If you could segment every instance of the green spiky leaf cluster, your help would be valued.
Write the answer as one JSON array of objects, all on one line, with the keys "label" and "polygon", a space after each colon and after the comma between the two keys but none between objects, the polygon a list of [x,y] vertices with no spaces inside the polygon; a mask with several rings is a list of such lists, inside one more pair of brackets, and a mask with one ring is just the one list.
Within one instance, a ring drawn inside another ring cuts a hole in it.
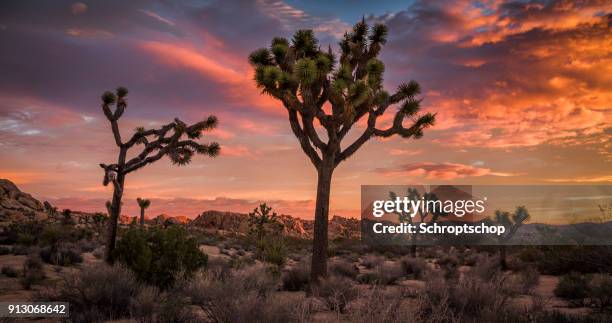
[{"label": "green spiky leaf cluster", "polygon": [[[399,135],[406,138],[419,138],[424,134],[422,130],[434,124],[435,115],[428,113],[420,114],[419,83],[412,81],[401,84],[392,95],[383,88],[385,65],[379,58],[380,53],[387,40],[387,27],[382,24],[369,25],[363,20],[346,33],[339,43],[339,53],[338,58],[332,51],[331,47],[323,51],[312,30],[297,30],[290,40],[278,36],[272,40],[269,47],[257,49],[250,54],[249,61],[254,69],[254,80],[262,92],[280,100],[289,111],[294,133],[299,139],[303,149],[316,165],[321,156],[315,156],[317,148],[320,152],[331,147],[339,151],[339,143],[356,122],[367,116],[368,120],[368,128],[359,141],[344,154],[339,154],[340,161],[351,154],[365,141],[372,136],[388,137],[394,135]],[[397,106],[392,127],[387,129],[376,129],[376,119],[385,113],[389,106]],[[314,125],[320,125],[326,129],[329,142],[325,143],[319,137]],[[295,112],[300,118],[291,117]],[[332,109],[324,109],[325,104]]]}]

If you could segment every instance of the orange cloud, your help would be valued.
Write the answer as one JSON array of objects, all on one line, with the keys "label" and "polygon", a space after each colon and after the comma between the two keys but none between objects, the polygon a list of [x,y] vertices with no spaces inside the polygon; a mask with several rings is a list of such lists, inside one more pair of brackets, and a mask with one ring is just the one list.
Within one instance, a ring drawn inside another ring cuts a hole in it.
[{"label": "orange cloud", "polygon": [[493,172],[487,168],[481,168],[473,166],[454,163],[441,163],[424,162],[420,163],[406,164],[395,168],[377,169],[377,172],[381,173],[386,176],[394,177],[403,176],[423,176],[429,179],[433,179],[450,180],[458,178],[471,177],[476,177],[488,175],[495,176],[500,176],[504,177],[509,176],[516,176],[517,174],[498,172]]}]

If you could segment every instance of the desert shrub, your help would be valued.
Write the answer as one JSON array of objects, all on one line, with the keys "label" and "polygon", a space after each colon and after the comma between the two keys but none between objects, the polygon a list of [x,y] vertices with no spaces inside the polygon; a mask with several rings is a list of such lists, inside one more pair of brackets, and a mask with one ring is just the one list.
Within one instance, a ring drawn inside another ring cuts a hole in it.
[{"label": "desert shrub", "polygon": [[593,277],[589,285],[590,297],[593,303],[602,310],[611,305],[612,305],[612,277],[608,274],[598,274]]},{"label": "desert shrub", "polygon": [[470,274],[478,277],[483,280],[488,281],[493,279],[501,275],[500,259],[497,257],[480,256],[475,266],[470,269]]},{"label": "desert shrub", "polygon": [[464,255],[463,260],[463,265],[468,266],[475,266],[480,258],[480,256],[478,253],[474,252]]},{"label": "desert shrub", "polygon": [[508,307],[507,303],[511,295],[507,293],[502,287],[501,281],[497,279],[490,281],[484,281],[476,276],[469,275],[455,283],[447,281],[441,277],[431,277],[426,281],[426,285],[418,300],[418,311],[417,316],[420,320],[438,322],[473,321],[479,321],[478,318],[489,317],[494,314],[502,313]]},{"label": "desert shrub", "polygon": [[0,246],[0,255],[6,255],[11,253],[11,249],[8,247],[4,246]]},{"label": "desert shrub", "polygon": [[590,277],[581,274],[576,272],[572,272],[572,273],[562,276],[554,290],[554,294],[558,297],[577,302],[577,303],[582,304],[584,299],[589,296],[589,287]]},{"label": "desert shrub", "polygon": [[384,287],[374,286],[370,293],[360,298],[360,301],[355,302],[355,307],[351,306],[348,317],[350,322],[389,322],[394,323],[405,322],[407,317],[412,317],[411,313],[408,312],[406,307],[402,305],[402,294],[400,290],[395,289],[386,291]]},{"label": "desert shrub", "polygon": [[103,264],[85,268],[77,274],[63,275],[63,283],[58,285],[57,289],[38,296],[40,301],[61,301],[70,303],[71,319],[75,322],[99,322],[124,318],[129,316],[132,301],[140,292],[140,287],[133,272],[121,265],[110,266]]},{"label": "desert shrub", "polygon": [[310,274],[309,264],[304,261],[300,261],[299,263],[293,266],[287,270],[282,274],[282,284],[283,290],[292,291],[296,291],[305,290],[309,284]]},{"label": "desert shrub", "polygon": [[401,265],[392,263],[381,263],[371,272],[365,273],[357,276],[357,282],[364,284],[383,285],[387,285],[394,284],[398,280],[404,276],[404,272]]},{"label": "desert shrub", "polygon": [[359,273],[359,271],[355,264],[347,261],[343,259],[338,259],[331,262],[329,266],[329,272],[333,274],[350,278],[355,279]]},{"label": "desert shrub", "polygon": [[68,266],[80,263],[84,261],[79,252],[80,251],[79,247],[73,244],[67,243],[63,243],[65,244],[60,244],[43,247],[40,251],[40,255],[42,260],[47,263],[55,265],[64,266]]},{"label": "desert shrub", "polygon": [[105,249],[104,251],[104,246],[100,246],[93,250],[92,255],[97,259],[102,259],[102,258],[104,255]]},{"label": "desert shrub", "polygon": [[378,266],[379,265],[384,262],[384,258],[378,255],[370,254],[366,254],[363,258],[361,262],[362,265],[368,269],[371,269]]},{"label": "desert shrub", "polygon": [[7,244],[11,245],[16,244],[20,244],[29,246],[37,243],[37,237],[39,237],[44,228],[44,223],[39,221],[27,221],[23,222],[12,223],[8,226],[4,228],[0,234],[0,244]]},{"label": "desert shrub", "polygon": [[56,245],[60,243],[70,242],[74,243],[79,242],[82,240],[90,240],[94,234],[91,230],[84,228],[77,228],[72,226],[52,224],[45,226],[40,235],[39,242],[39,246],[52,246]]},{"label": "desert shrub", "polygon": [[160,304],[160,292],[158,288],[153,286],[144,286],[130,301],[130,316],[136,319],[140,322],[154,322],[155,318],[155,313],[159,312]]},{"label": "desert shrub", "polygon": [[612,247],[608,246],[542,246],[537,249],[539,253],[539,257],[532,262],[537,266],[540,273],[552,275],[562,275],[574,272],[587,273],[612,272]]},{"label": "desert shrub", "polygon": [[452,254],[442,255],[438,260],[437,258],[436,263],[440,268],[444,274],[444,277],[448,279],[453,279],[458,277],[458,271],[459,261],[456,256]]},{"label": "desert shrub", "polygon": [[526,266],[511,276],[510,283],[517,292],[523,294],[528,294],[532,292],[534,288],[539,284],[540,275],[536,268],[532,266]]},{"label": "desert shrub", "polygon": [[422,259],[413,257],[405,256],[400,259],[400,264],[403,271],[404,275],[411,276],[416,279],[420,279],[427,273],[428,269],[428,264]]},{"label": "desert shrub", "polygon": [[117,245],[114,255],[116,259],[135,272],[136,277],[140,280],[164,289],[171,287],[178,276],[191,277],[195,271],[207,265],[207,255],[200,251],[195,240],[187,236],[186,230],[178,226],[171,226],[165,229],[155,228],[148,230],[134,227],[127,230]]},{"label": "desert shrub", "polygon": [[39,283],[41,281],[45,278],[43,264],[40,258],[36,255],[30,255],[26,260],[23,265],[22,274],[20,278],[20,282],[24,289],[29,290],[33,284]]},{"label": "desert shrub", "polygon": [[318,285],[314,289],[313,293],[322,300],[329,310],[336,311],[344,314],[347,304],[358,296],[358,292],[350,279],[340,276],[331,275],[331,276],[320,280]]},{"label": "desert shrub", "polygon": [[6,276],[12,278],[14,278],[18,276],[18,271],[13,267],[9,265],[4,265],[3,267],[2,265],[1,273]]},{"label": "desert shrub", "polygon": [[213,320],[221,322],[285,322],[290,321],[297,303],[285,298],[279,301],[271,298],[276,285],[276,281],[267,269],[260,265],[253,266],[231,271],[227,276],[221,276],[211,272],[198,274],[185,288],[185,292],[191,299],[193,303],[201,307]]},{"label": "desert shrub", "polygon": [[357,253],[351,252],[345,253],[347,254],[342,255],[342,258],[347,261],[353,263],[357,263],[359,260],[359,256]]},{"label": "desert shrub", "polygon": [[394,284],[398,280],[403,277],[403,271],[402,267],[398,264],[392,264],[384,263],[376,267],[376,273],[378,277],[379,283],[385,285]]}]

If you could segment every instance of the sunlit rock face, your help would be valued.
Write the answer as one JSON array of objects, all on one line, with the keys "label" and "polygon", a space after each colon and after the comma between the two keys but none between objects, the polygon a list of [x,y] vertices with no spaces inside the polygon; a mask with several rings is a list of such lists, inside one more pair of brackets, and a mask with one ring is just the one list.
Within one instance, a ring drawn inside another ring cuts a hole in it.
[{"label": "sunlit rock face", "polygon": [[19,190],[17,186],[9,180],[5,179],[0,179],[0,221],[5,222],[11,222],[27,220],[43,220],[47,219],[47,214],[44,205],[39,201],[30,195]]}]

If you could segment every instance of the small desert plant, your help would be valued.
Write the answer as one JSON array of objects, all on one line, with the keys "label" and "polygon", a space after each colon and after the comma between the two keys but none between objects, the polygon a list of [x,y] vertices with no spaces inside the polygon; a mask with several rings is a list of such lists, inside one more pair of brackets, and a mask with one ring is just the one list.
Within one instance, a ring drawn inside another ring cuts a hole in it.
[{"label": "small desert plant", "polygon": [[569,274],[562,276],[554,290],[555,295],[561,298],[563,298],[579,304],[583,304],[584,299],[589,296],[589,287],[590,277],[576,272],[573,272]]},{"label": "small desert plant", "polygon": [[359,271],[355,264],[350,262],[343,259],[338,259],[331,262],[329,269],[330,273],[350,278],[355,279],[359,273]]},{"label": "small desert plant", "polygon": [[612,277],[608,274],[599,274],[594,276],[590,282],[589,287],[590,293],[590,297],[594,304],[602,310],[611,305],[612,305]]},{"label": "small desert plant", "polygon": [[363,258],[361,262],[362,265],[368,269],[371,269],[378,266],[379,265],[384,262],[384,258],[381,256],[372,254],[368,254],[363,257]]},{"label": "small desert plant", "polygon": [[18,276],[18,271],[13,267],[9,265],[4,265],[3,267],[2,265],[1,273],[6,276],[12,278],[14,278]]},{"label": "small desert plant", "polygon": [[336,311],[339,313],[344,313],[348,303],[358,297],[358,293],[357,290],[350,279],[340,276],[331,275],[331,276],[320,280],[313,293],[322,300],[329,310]]},{"label": "small desert plant", "polygon": [[37,283],[41,281],[45,278],[44,270],[42,261],[38,256],[34,255],[29,255],[25,262],[23,266],[22,275],[20,278],[20,282],[24,289],[29,290],[33,284]]},{"label": "small desert plant", "polygon": [[263,253],[262,261],[263,260],[280,268],[285,264],[287,257],[287,249],[283,237],[278,237],[274,238],[264,238]]},{"label": "small desert plant", "polygon": [[420,279],[427,273],[428,269],[428,265],[423,259],[419,258],[405,256],[401,258],[400,262],[404,275],[411,276],[416,279]]}]

